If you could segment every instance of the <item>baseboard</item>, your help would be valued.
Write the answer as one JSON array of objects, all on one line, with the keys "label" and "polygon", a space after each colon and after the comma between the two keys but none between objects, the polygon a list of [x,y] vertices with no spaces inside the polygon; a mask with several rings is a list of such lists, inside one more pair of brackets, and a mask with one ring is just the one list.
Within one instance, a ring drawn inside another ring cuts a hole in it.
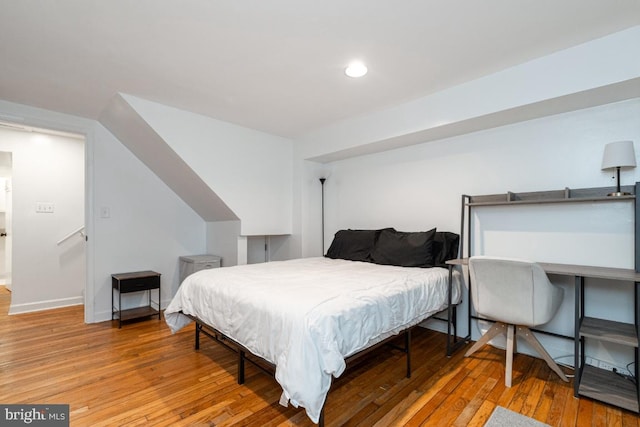
[{"label": "baseboard", "polygon": [[113,320],[112,319],[112,313],[109,311],[103,311],[95,313],[94,314],[94,319],[89,323],[99,323],[109,321]]},{"label": "baseboard", "polygon": [[428,318],[419,324],[419,326],[428,329],[438,332],[445,333],[447,333],[447,323],[446,321],[442,321],[438,319]]},{"label": "baseboard", "polygon": [[33,312],[78,305],[84,305],[84,299],[81,295],[77,297],[75,297],[29,303],[19,304],[11,304],[9,310],[9,315]]}]

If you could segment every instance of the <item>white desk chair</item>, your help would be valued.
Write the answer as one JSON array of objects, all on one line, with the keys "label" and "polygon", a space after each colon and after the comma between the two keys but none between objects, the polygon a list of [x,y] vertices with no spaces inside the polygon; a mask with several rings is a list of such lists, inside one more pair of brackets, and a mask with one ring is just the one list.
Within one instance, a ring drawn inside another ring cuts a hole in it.
[{"label": "white desk chair", "polygon": [[562,289],[550,283],[542,267],[535,263],[522,260],[478,256],[469,258],[470,278],[473,304],[478,315],[495,321],[494,325],[467,351],[465,356],[469,356],[500,333],[505,333],[507,337],[505,384],[511,388],[513,356],[515,340],[514,334],[523,337],[542,357],[553,371],[557,373],[562,380],[569,382],[567,378],[533,334],[529,328],[544,324],[550,321],[557,311],[562,301],[563,295]]}]

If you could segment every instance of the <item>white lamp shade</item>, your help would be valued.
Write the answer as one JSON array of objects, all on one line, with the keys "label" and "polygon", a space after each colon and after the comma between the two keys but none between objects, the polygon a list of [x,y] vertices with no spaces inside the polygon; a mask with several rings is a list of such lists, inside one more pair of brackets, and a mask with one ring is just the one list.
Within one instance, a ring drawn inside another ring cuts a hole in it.
[{"label": "white lamp shade", "polygon": [[635,153],[633,145],[633,141],[620,141],[607,144],[605,147],[602,164],[602,170],[620,167],[635,167],[636,165]]}]

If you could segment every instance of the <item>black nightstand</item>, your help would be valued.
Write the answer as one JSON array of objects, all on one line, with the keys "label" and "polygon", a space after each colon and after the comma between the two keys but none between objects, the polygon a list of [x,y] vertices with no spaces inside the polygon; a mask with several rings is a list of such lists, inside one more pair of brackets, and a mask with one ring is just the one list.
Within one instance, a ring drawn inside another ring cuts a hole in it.
[{"label": "black nightstand", "polygon": [[[133,272],[116,274],[112,274],[112,321],[117,314],[119,328],[121,328],[123,321],[158,315],[159,320],[161,319],[160,302],[161,302],[160,281],[161,274],[153,271],[140,271],[138,272]],[[148,291],[148,305],[131,309],[122,310],[122,294],[134,292],[141,292]],[[158,298],[157,303],[158,309],[152,308],[151,291],[157,288]],[[115,306],[114,292],[118,290],[118,307]]]}]

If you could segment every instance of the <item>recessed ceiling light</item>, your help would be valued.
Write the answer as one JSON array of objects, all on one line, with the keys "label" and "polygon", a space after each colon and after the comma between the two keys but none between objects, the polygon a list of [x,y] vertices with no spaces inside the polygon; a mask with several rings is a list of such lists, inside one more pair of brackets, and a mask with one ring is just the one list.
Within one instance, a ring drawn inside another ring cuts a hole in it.
[{"label": "recessed ceiling light", "polygon": [[364,76],[367,72],[368,70],[366,66],[362,62],[358,61],[354,61],[347,66],[345,70],[345,74],[350,77],[356,78]]}]

